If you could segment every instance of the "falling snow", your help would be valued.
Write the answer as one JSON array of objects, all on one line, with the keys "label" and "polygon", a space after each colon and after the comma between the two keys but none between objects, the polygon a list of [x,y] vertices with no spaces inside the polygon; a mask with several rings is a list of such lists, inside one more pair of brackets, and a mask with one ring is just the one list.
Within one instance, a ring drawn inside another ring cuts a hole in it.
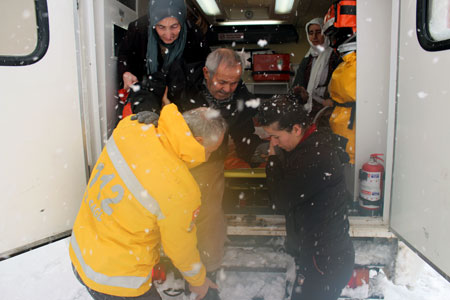
[{"label": "falling snow", "polygon": [[253,99],[251,100],[245,101],[245,106],[248,107],[254,108],[258,108],[260,105],[261,100],[258,97],[257,99]]},{"label": "falling snow", "polygon": [[263,47],[267,46],[268,42],[266,40],[260,39],[257,43],[259,47],[263,48]]},{"label": "falling snow", "polygon": [[[0,289],[4,298],[9,300],[20,299],[90,299],[85,289],[77,282],[73,276],[67,253],[68,239],[64,239],[7,260],[0,262]],[[435,273],[429,266],[424,264],[417,257],[412,258],[414,254],[409,253],[398,259],[399,273],[396,283],[390,280],[388,274],[371,271],[370,277],[384,294],[386,300],[417,300],[422,299],[447,300],[450,293],[450,285]],[[284,285],[290,274],[261,276],[261,274],[234,274],[221,269],[218,278],[222,299],[251,299],[250,297],[261,297],[267,300],[279,300],[281,295],[285,292]],[[247,249],[240,251],[231,249],[227,251],[228,261],[242,265],[253,266],[263,263],[265,267],[272,263],[281,264],[285,267],[292,263],[291,259],[284,253],[273,253],[266,249],[259,253],[256,249]],[[245,102],[245,106],[256,108],[260,105],[260,99],[254,99]],[[359,291],[344,291],[349,294],[354,293],[366,294],[370,286],[364,284]],[[425,99],[430,95],[423,90],[417,93],[419,99]],[[207,116],[211,118],[217,117],[220,112],[210,109]],[[28,10],[24,10],[21,15],[25,19],[29,19],[32,13]],[[260,39],[257,44],[261,48],[267,46],[268,41]],[[166,284],[174,284],[176,281],[170,273]],[[140,90],[140,85],[132,85],[131,89],[135,92]],[[147,131],[152,125],[142,125],[142,131]],[[192,270],[200,270],[201,264],[194,264]],[[409,37],[414,37],[414,30],[410,29],[407,33]],[[439,61],[439,57],[434,57],[431,62],[436,65]],[[147,191],[142,191],[141,196],[148,197]],[[245,193],[239,193],[239,199],[244,199]],[[372,18],[368,17],[364,21],[373,22]],[[60,154],[63,150],[58,148],[55,153]],[[40,58],[35,55],[32,59],[36,61]],[[407,274],[412,268],[415,274]],[[449,91],[440,91],[445,96]],[[93,250],[89,249],[88,253],[92,256]],[[145,233],[149,233],[151,229],[145,229]],[[276,65],[280,71],[282,65]],[[187,136],[191,136],[191,132],[186,132]],[[63,168],[69,168],[66,162]],[[332,173],[323,173],[331,177]],[[130,165],[134,170],[137,165]],[[233,41],[232,48],[237,45]],[[191,104],[196,102],[191,98]],[[82,251],[86,255],[86,248]],[[128,254],[133,255],[131,249]],[[180,287],[185,286],[182,281]],[[130,200],[133,196],[127,195]],[[384,114],[380,109],[379,114]],[[272,161],[269,166],[274,166]],[[276,209],[274,204],[271,209]],[[136,261],[141,259],[136,256]],[[123,93],[118,97],[124,97]]]},{"label": "falling snow", "polygon": [[206,114],[205,112],[205,117],[211,119],[212,119],[216,118],[220,116],[220,111],[213,109],[207,109]]},{"label": "falling snow", "polygon": [[138,85],[131,85],[130,87],[133,91],[134,92],[138,92],[140,90],[140,86]]},{"label": "falling snow", "polygon": [[421,99],[425,99],[428,95],[429,94],[423,91],[421,91],[417,93],[417,96]]},{"label": "falling snow", "polygon": [[26,19],[30,18],[31,14],[32,13],[28,10],[24,10],[22,13],[22,17],[25,19]]}]

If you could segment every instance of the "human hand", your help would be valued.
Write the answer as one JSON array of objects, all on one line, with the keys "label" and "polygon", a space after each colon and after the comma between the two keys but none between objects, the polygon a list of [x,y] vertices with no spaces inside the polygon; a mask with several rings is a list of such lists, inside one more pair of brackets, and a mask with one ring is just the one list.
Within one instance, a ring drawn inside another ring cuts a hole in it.
[{"label": "human hand", "polygon": [[332,99],[328,98],[329,99],[325,99],[322,104],[324,105],[322,106],[325,106],[332,107],[334,104]]},{"label": "human hand", "polygon": [[270,141],[268,154],[270,155],[268,156],[275,155],[276,155],[275,148],[275,146],[273,142],[273,138],[271,138]]},{"label": "human hand", "polygon": [[162,98],[162,105],[160,106],[164,107],[166,105],[170,104],[171,102],[168,98],[167,96],[168,92],[168,87],[166,86],[164,94]]},{"label": "human hand", "polygon": [[133,85],[138,82],[137,77],[133,74],[129,72],[124,72],[123,75],[123,81],[124,83],[123,88],[128,91],[132,85]]},{"label": "human hand", "polygon": [[131,115],[131,120],[136,120],[140,123],[143,123],[147,125],[152,124],[156,126],[158,125],[158,123],[159,115],[153,112],[149,111],[141,111],[136,114],[132,116]]},{"label": "human hand", "polygon": [[253,163],[261,163],[266,161],[269,154],[269,146],[270,142],[264,142],[260,144],[259,144],[256,148],[253,155],[252,154],[251,161]]},{"label": "human hand", "polygon": [[308,101],[309,95],[309,94],[304,87],[300,87],[300,96],[303,101],[304,102]]},{"label": "human hand", "polygon": [[199,300],[203,299],[206,295],[208,291],[209,287],[210,288],[218,289],[218,286],[207,277],[205,277],[205,282],[200,286],[195,286],[189,285],[189,288],[191,292],[196,294],[197,295],[195,299],[195,300]]}]

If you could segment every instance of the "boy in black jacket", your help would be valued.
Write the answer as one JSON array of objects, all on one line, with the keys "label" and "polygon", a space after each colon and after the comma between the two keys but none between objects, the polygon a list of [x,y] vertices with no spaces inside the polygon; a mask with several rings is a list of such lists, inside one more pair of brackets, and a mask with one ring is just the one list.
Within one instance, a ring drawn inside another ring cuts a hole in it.
[{"label": "boy in black jacket", "polygon": [[346,192],[343,171],[343,163],[348,161],[348,156],[340,146],[339,137],[335,135],[326,127],[317,129],[314,125],[308,124],[309,119],[305,111],[296,103],[283,96],[280,96],[262,104],[259,110],[259,122],[270,136],[269,157],[266,170],[270,195],[280,209],[285,212],[287,237],[286,242],[286,250],[295,258],[297,267],[297,277],[290,300],[336,300],[351,277],[354,264],[354,248],[348,232],[349,226],[346,203]]}]

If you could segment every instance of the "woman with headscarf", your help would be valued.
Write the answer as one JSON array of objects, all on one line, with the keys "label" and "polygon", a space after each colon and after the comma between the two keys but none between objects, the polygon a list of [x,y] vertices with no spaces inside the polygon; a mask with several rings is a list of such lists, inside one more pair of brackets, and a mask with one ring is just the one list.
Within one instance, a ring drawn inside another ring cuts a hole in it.
[{"label": "woman with headscarf", "polygon": [[187,10],[184,0],[149,0],[148,14],[129,24],[127,33],[120,45],[118,56],[118,70],[119,76],[123,81],[123,88],[128,91],[131,86],[139,82],[144,89],[150,91],[160,102],[167,86],[168,88],[168,98],[176,103],[182,91],[190,84],[202,79],[202,68],[210,50],[200,29],[187,18]]},{"label": "woman with headscarf", "polygon": [[301,103],[304,104],[304,109],[313,117],[323,106],[332,106],[333,102],[329,99],[329,95],[327,90],[327,86],[330,80],[332,72],[336,68],[340,61],[339,56],[330,46],[328,37],[324,36],[322,31],[323,27],[323,18],[315,18],[308,22],[305,27],[307,37],[310,48],[301,62],[296,74],[293,84],[295,94],[299,95]]}]

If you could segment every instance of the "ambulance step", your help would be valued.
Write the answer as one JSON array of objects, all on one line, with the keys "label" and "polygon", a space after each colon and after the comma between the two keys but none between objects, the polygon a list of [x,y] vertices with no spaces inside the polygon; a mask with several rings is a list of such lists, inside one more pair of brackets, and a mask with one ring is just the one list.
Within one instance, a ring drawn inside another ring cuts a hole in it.
[{"label": "ambulance step", "polygon": [[337,299],[340,300],[377,300],[384,299],[384,296],[363,298],[357,298],[341,296]]},{"label": "ambulance step", "polygon": [[288,268],[284,267],[260,267],[240,266],[223,266],[222,269],[227,272],[244,272],[273,273],[286,273]]}]

